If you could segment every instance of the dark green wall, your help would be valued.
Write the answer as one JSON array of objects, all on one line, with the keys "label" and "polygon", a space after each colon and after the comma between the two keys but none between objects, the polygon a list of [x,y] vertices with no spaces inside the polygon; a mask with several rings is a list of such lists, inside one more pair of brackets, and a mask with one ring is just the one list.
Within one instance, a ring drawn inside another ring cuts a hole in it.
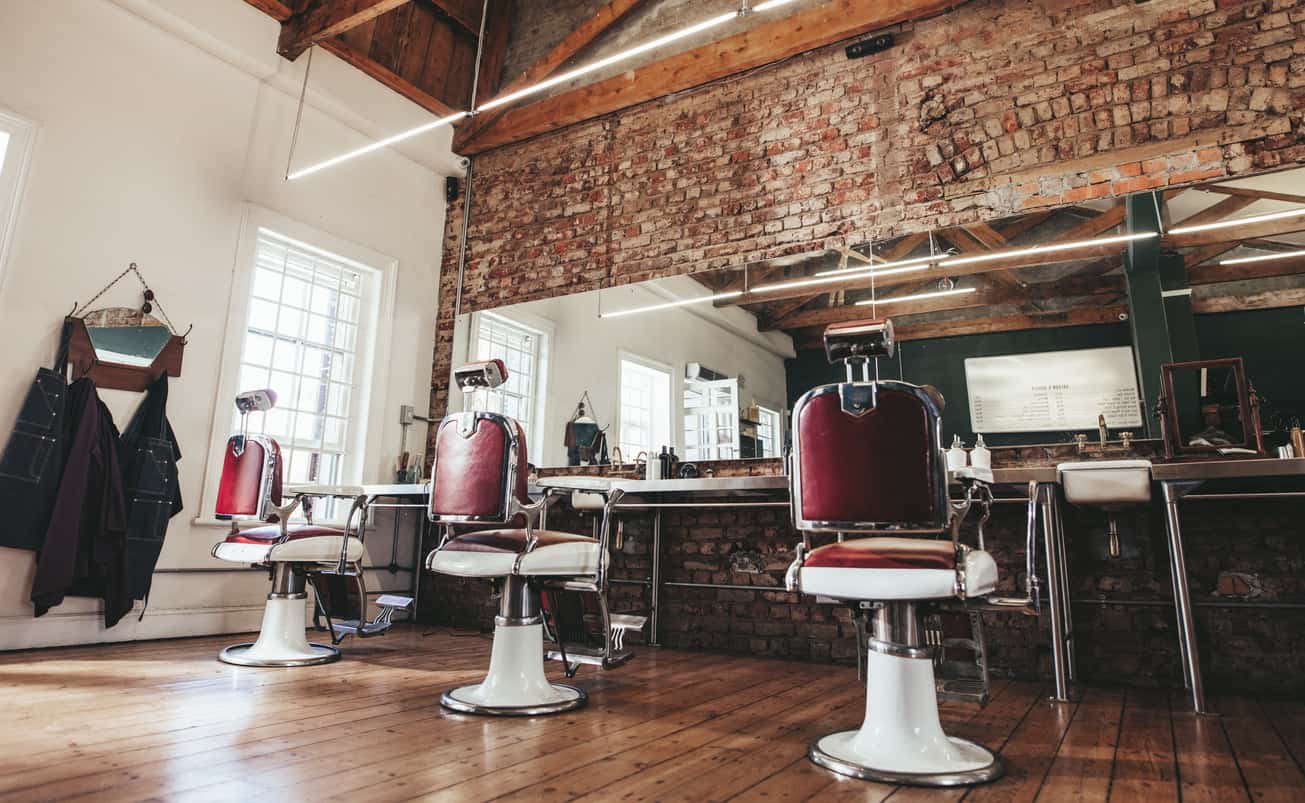
[{"label": "dark green wall", "polygon": [[[975,441],[970,422],[964,366],[965,358],[1131,345],[1130,327],[1122,323],[917,340],[899,344],[899,355],[893,360],[880,360],[881,377],[937,386],[948,402],[944,414],[944,436],[948,444],[956,433],[969,445]],[[1266,411],[1281,411],[1286,417],[1305,416],[1305,310],[1293,308],[1196,316],[1202,358],[1244,356],[1249,378],[1266,401]],[[842,366],[829,366],[822,350],[805,350],[786,362],[790,409],[798,397],[813,386],[843,379]],[[1072,441],[1074,433],[1036,432],[984,436],[989,445],[1007,445]],[[1272,421],[1266,413],[1263,424],[1270,429]]]},{"label": "dark green wall", "polygon": [[1263,427],[1270,431],[1278,427],[1278,418],[1287,423],[1294,418],[1305,419],[1305,311],[1301,307],[1226,313],[1195,316],[1202,359],[1240,356],[1244,358],[1248,379],[1262,398],[1261,414]]}]

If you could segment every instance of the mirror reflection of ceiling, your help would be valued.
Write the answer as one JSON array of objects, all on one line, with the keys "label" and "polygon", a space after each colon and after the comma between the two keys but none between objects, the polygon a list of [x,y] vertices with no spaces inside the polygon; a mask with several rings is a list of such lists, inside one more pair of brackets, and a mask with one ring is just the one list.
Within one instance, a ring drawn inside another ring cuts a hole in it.
[{"label": "mirror reflection of ceiling", "polygon": [[[938,266],[876,278],[874,312],[894,317],[902,339],[1118,320],[1127,312],[1122,243],[1108,248],[1089,248],[1011,260],[997,260],[959,270]],[[863,256],[872,253],[877,264],[900,262],[950,250],[959,257],[1125,234],[1123,199],[1107,198],[1003,219],[908,236],[852,249]],[[1235,265],[1220,264],[1225,260],[1285,253],[1305,247],[1305,231],[1292,231],[1294,220],[1267,236],[1176,249],[1183,257],[1199,312],[1257,305],[1256,294],[1305,288],[1305,257]],[[719,306],[739,306],[755,314],[761,331],[785,331],[802,347],[815,346],[825,325],[871,316],[871,277],[864,275],[845,282],[731,297],[713,302]],[[1166,229],[1305,208],[1305,167],[1280,172],[1164,192]],[[711,293],[722,293],[815,278],[841,268],[866,268],[866,262],[831,251],[796,256],[728,273],[700,274],[693,277]],[[949,295],[926,296],[951,287],[960,291]]]}]

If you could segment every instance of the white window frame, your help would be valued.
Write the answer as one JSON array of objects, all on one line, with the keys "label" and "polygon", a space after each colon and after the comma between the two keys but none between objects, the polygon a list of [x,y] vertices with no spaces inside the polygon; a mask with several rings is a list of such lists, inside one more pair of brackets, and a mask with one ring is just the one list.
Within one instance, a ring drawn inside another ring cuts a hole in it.
[{"label": "white window frame", "polygon": [[[624,365],[627,361],[647,369],[664,373],[668,375],[667,389],[668,397],[666,401],[668,418],[666,424],[667,436],[665,445],[669,447],[677,447],[678,435],[675,418],[676,413],[675,398],[676,386],[676,372],[673,366],[621,349],[617,349],[617,369],[615,437],[609,439],[609,448],[622,444],[623,414]],[[638,454],[626,455],[622,446],[622,459],[628,462],[633,461]],[[648,446],[649,458],[653,457],[652,452],[662,444],[653,443]]]},{"label": "white window frame", "polygon": [[[201,523],[212,523],[226,441],[230,437],[235,394],[249,389],[237,387],[247,326],[259,231],[264,228],[293,241],[300,247],[353,261],[378,272],[374,324],[365,330],[360,324],[356,344],[355,388],[351,404],[352,425],[346,439],[347,447],[356,457],[347,460],[340,480],[343,485],[390,480],[377,476],[368,468],[385,464],[382,452],[390,363],[387,357],[393,337],[398,270],[398,260],[253,204],[246,204],[233,271],[217,396],[214,401],[201,509],[196,520]],[[345,514],[347,507],[336,505],[336,517]]]},{"label": "white window frame", "polygon": [[0,160],[0,290],[4,289],[7,273],[7,266],[18,223],[21,200],[31,161],[37,128],[34,122],[0,108],[0,131],[8,135],[9,139],[3,156]]},{"label": "white window frame", "polygon": [[[765,404],[758,403],[757,405],[762,414],[762,418],[771,418],[774,422],[773,426],[768,427],[774,454],[763,454],[762,458],[783,457],[784,437],[784,413],[782,408],[775,408]],[[766,422],[759,422],[758,431],[758,441],[765,444],[765,440],[761,436],[761,425]]]},{"label": "white window frame", "polygon": [[[527,430],[527,453],[529,460],[537,465],[547,465],[541,460],[544,450],[545,418],[547,410],[547,394],[550,387],[551,350],[556,328],[545,319],[518,311],[507,314],[497,309],[473,313],[470,318],[466,356],[467,361],[476,359],[479,352],[481,317],[488,317],[502,322],[509,326],[525,330],[536,336],[538,342],[531,388],[528,394],[531,416]],[[450,382],[451,387],[456,388],[456,383]]]}]

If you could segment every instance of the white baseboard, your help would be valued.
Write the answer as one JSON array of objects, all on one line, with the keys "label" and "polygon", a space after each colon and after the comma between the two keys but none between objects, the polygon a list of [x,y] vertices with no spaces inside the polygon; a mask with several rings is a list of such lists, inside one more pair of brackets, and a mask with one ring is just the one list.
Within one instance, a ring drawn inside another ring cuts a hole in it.
[{"label": "white baseboard", "polygon": [[0,617],[0,651],[48,647],[250,632],[257,631],[261,623],[263,604],[202,608],[149,609],[141,621],[138,606],[111,629],[104,628],[102,611],[65,612],[51,611],[37,621],[31,617],[9,616]]}]

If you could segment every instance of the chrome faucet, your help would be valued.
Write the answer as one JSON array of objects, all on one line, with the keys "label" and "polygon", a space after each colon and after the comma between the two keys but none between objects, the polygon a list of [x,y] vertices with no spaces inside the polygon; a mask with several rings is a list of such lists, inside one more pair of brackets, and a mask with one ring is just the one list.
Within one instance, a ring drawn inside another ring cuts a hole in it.
[{"label": "chrome faucet", "polygon": [[618,444],[611,449],[611,464],[619,470],[623,465],[623,454]]},{"label": "chrome faucet", "polygon": [[1104,448],[1108,442],[1108,430],[1104,416],[1104,414],[1099,414],[1098,421],[1098,426],[1100,445]]}]

